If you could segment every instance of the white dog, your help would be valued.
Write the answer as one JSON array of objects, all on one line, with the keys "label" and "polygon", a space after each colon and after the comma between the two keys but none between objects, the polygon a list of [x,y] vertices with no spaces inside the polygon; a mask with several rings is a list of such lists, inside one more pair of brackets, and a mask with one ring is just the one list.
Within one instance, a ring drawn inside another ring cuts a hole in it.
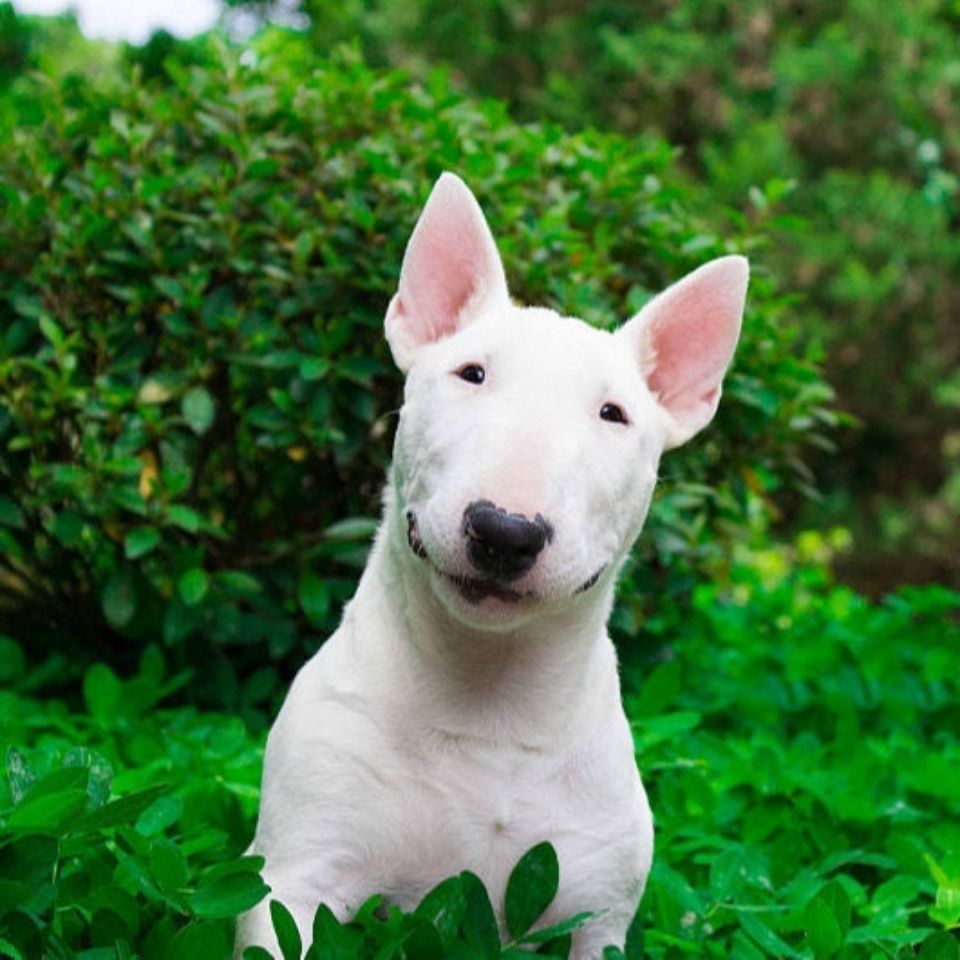
[{"label": "white dog", "polygon": [[[615,334],[510,299],[501,261],[480,207],[461,179],[445,173],[436,184],[406,249],[397,292],[386,314],[386,333],[395,361],[407,377],[383,519],[366,571],[338,629],[299,673],[268,739],[254,852],[265,857],[264,877],[297,920],[306,941],[318,901],[344,919],[374,892],[408,909],[441,879],[467,868],[482,877],[501,918],[505,880],[520,855],[539,841],[551,840],[560,856],[561,888],[542,925],[584,910],[601,914],[574,936],[573,956],[596,957],[607,943],[622,943],[650,870],[653,825],[621,702],[615,651],[605,629],[618,572],[644,522],[662,451],[685,442],[712,419],[738,336],[748,277],[747,260],[731,255],[708,263],[662,293]],[[238,953],[249,943],[277,948],[265,902],[238,923]]]}]

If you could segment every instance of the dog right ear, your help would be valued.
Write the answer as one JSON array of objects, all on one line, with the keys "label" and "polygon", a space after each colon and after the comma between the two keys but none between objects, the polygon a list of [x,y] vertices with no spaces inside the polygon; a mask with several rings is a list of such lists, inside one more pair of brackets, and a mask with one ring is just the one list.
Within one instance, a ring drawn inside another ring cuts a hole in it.
[{"label": "dog right ear", "polygon": [[476,199],[461,179],[452,173],[443,173],[435,184],[408,243],[403,259],[397,292],[389,304],[385,320],[386,336],[397,366],[404,372],[408,372],[420,347],[446,337],[474,319],[481,309],[492,304],[510,302],[503,266],[487,223]]}]

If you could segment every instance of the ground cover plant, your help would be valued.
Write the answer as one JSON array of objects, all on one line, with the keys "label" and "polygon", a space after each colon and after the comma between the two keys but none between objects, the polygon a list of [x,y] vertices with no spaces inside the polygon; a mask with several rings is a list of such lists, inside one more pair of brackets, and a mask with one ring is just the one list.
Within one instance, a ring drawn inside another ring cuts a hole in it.
[{"label": "ground cover plant", "polygon": [[[698,586],[688,617],[671,612],[635,631],[620,612],[627,706],[658,829],[655,865],[627,956],[684,957],[908,958],[957,960],[960,923],[960,595],[938,588],[909,588],[877,605],[831,582],[822,561],[830,545],[813,533],[794,548],[742,550],[726,581]],[[0,944],[12,957],[153,958],[227,957],[233,916],[269,894],[244,848],[252,832],[263,738],[235,716],[164,705],[182,683],[151,646],[133,677],[121,678],[106,664],[91,665],[84,678],[82,706],[43,695],[63,664],[31,661],[12,639],[3,639],[6,689],[0,696],[0,737],[5,751],[6,783],[0,793]],[[551,895],[550,851],[540,848],[518,867],[516,926],[507,945],[497,939],[481,889],[471,877],[451,879],[417,914],[404,916],[370,902],[355,922],[342,928],[323,910],[315,927],[320,957],[492,957],[513,951]],[[281,906],[273,910],[287,958],[301,955]],[[563,929],[544,948],[563,956]]]}]

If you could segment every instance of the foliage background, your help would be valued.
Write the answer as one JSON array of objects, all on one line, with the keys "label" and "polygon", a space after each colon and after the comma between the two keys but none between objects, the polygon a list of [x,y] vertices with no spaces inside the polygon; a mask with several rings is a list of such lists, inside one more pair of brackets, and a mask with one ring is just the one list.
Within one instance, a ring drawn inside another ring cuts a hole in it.
[{"label": "foliage background", "polygon": [[[948,4],[662,4],[409,3],[310,3],[307,31],[268,29],[241,45],[217,32],[185,43],[159,33],[142,49],[85,41],[71,18],[27,18],[0,3],[0,652],[0,734],[7,749],[0,798],[0,948],[20,957],[226,956],[232,917],[266,893],[254,860],[242,857],[253,824],[264,730],[295,669],[334,627],[362,564],[374,525],[400,384],[381,339],[382,316],[416,212],[439,171],[456,168],[476,191],[501,246],[514,294],[611,326],[694,265],[728,250],[748,252],[754,265],[746,329],[718,420],[703,439],[667,460],[654,514],[623,584],[613,621],[638,755],[658,818],[659,857],[642,910],[646,956],[956,957],[960,899],[958,691],[958,518],[956,156],[957,15]],[[499,954],[498,940],[436,925],[429,910],[415,918],[366,913],[354,928],[324,928],[350,956],[368,955]]]},{"label": "foliage background", "polygon": [[[960,439],[957,435],[960,289],[960,243],[957,232],[960,149],[960,62],[956,53],[960,14],[952,0],[796,4],[791,0],[685,0],[637,4],[622,0],[517,3],[510,0],[471,0],[457,5],[391,0],[347,4],[302,0],[316,49],[326,52],[343,40],[357,38],[371,64],[401,66],[423,77],[439,62],[447,65],[460,88],[505,100],[517,118],[556,120],[572,130],[595,125],[632,134],[654,131],[682,150],[678,162],[707,193],[755,217],[775,195],[779,217],[769,225],[771,244],[764,260],[790,291],[804,294],[804,331],[824,344],[824,367],[844,409],[858,417],[858,429],[838,435],[839,455],[822,456],[815,464],[824,501],[804,517],[831,518],[857,530],[858,550],[843,560],[844,573],[875,593],[905,580],[958,579],[957,538],[960,525]],[[230,0],[236,7],[289,7]]]}]

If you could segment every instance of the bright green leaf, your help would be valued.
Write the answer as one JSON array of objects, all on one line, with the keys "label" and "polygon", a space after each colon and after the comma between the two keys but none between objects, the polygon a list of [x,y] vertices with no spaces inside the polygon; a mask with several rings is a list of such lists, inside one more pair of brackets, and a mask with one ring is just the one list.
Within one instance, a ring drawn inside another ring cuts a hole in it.
[{"label": "bright green leaf", "polygon": [[250,909],[262,900],[270,892],[270,888],[265,884],[258,873],[247,871],[239,871],[205,882],[187,900],[192,911],[199,917],[207,919],[232,918]]},{"label": "bright green leaf", "polygon": [[178,592],[184,603],[190,606],[195,606],[201,602],[207,594],[209,586],[209,578],[206,572],[200,568],[194,568],[185,572],[178,581]]}]

